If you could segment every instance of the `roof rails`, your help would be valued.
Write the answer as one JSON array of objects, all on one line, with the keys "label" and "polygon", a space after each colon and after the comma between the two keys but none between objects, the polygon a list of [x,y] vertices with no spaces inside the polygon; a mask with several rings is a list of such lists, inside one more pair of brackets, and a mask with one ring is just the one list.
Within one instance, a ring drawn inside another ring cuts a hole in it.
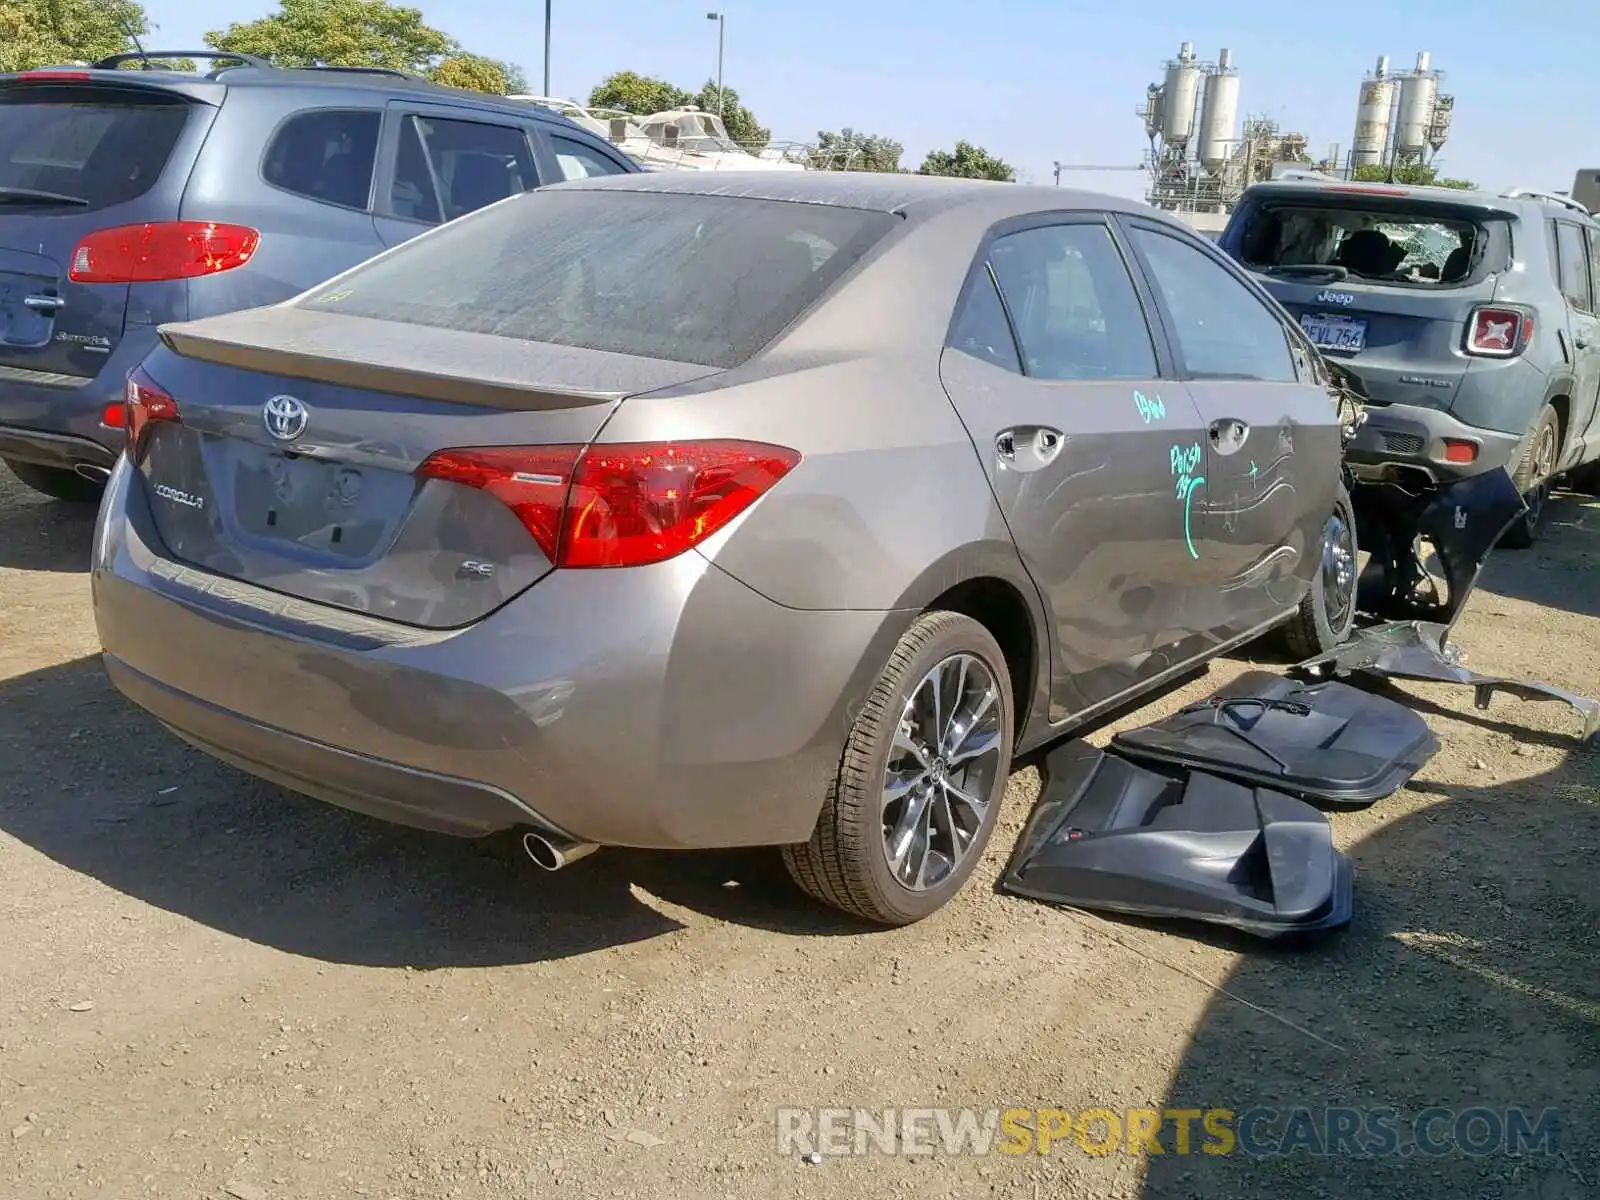
[{"label": "roof rails", "polygon": [[214,62],[226,60],[257,68],[273,69],[273,64],[263,58],[245,53],[210,50],[183,50],[179,51],[142,51],[119,53],[101,59],[91,64],[91,68],[97,70],[113,70],[128,62],[147,62],[151,60],[202,59]]},{"label": "roof rails", "polygon": [[[196,51],[190,50],[162,51],[125,52],[112,55],[91,64],[92,69],[103,70],[116,69],[125,63],[135,62],[148,64],[146,69],[167,70],[171,67],[156,67],[152,60],[167,61],[179,59],[202,59],[214,62],[226,62],[263,70],[277,70],[284,69],[264,58],[249,53],[210,50]],[[415,80],[419,77],[399,69],[381,66],[368,66],[319,65],[296,69],[357,74],[369,74]]]},{"label": "roof rails", "polygon": [[1525,188],[1512,188],[1502,193],[1502,198],[1519,198],[1532,199],[1567,208],[1588,217],[1593,215],[1588,208],[1570,197],[1547,191]]}]

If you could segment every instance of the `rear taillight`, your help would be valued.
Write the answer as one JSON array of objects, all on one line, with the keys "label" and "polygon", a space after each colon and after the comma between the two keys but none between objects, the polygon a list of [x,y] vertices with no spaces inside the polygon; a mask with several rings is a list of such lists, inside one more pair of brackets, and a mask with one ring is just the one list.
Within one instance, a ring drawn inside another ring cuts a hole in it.
[{"label": "rear taillight", "polygon": [[1446,438],[1443,440],[1444,452],[1444,460],[1449,463],[1460,464],[1469,464],[1476,461],[1478,454],[1478,444],[1470,440]]},{"label": "rear taillight", "polygon": [[424,478],[446,480],[486,491],[511,508],[554,565],[566,568],[635,567],[670,559],[707,539],[746,509],[800,462],[800,453],[783,447],[742,441],[720,440],[580,446],[451,449],[434,454],[417,471]]},{"label": "rear taillight", "polygon": [[1520,309],[1506,307],[1487,306],[1474,309],[1468,320],[1464,347],[1468,353],[1479,356],[1510,358],[1522,353],[1533,338],[1535,325],[1533,315]]},{"label": "rear taillight", "polygon": [[127,432],[126,450],[131,460],[137,461],[145,430],[153,422],[178,422],[181,418],[176,401],[156,384],[141,368],[135,368],[126,378],[124,403],[125,415],[122,423]]},{"label": "rear taillight", "polygon": [[261,242],[259,232],[249,227],[196,221],[170,221],[116,227],[93,232],[80,241],[73,254],[69,275],[73,282],[89,284],[133,283],[188,279],[227,271],[248,263]]}]

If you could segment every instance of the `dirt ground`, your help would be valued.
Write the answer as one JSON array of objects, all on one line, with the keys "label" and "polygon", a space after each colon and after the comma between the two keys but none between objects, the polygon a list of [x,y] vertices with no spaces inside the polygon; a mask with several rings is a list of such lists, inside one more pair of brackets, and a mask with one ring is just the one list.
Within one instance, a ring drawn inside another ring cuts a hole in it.
[{"label": "dirt ground", "polygon": [[[869,933],[801,903],[768,853],[663,856],[605,851],[552,876],[505,849],[400,830],[259,784],[188,749],[114,694],[99,668],[85,569],[93,518],[32,496],[0,468],[0,1197],[14,1198],[659,1197],[1338,1197],[1550,1200],[1600,1196],[1600,748],[1579,749],[1571,709],[1501,697],[1479,714],[1464,689],[1408,687],[1444,745],[1409,788],[1367,810],[1331,817],[1358,870],[1355,924],[1322,947],[1291,951],[1058,910],[998,895],[992,885],[1038,790],[1032,769],[1013,778],[1003,824],[973,885],[943,913],[909,930]],[[1088,1153],[1069,1137],[1049,1153],[805,1158],[777,1150],[776,1109],[824,1106],[1270,1109],[1389,1106],[1407,1119],[1431,1107],[1558,1110],[1559,1141],[1535,1152],[1435,1157]],[[1474,666],[1600,695],[1600,503],[1557,504],[1541,547],[1496,556],[1459,634]],[[1209,691],[1245,664],[1231,661],[1120,722],[1139,723]]]}]

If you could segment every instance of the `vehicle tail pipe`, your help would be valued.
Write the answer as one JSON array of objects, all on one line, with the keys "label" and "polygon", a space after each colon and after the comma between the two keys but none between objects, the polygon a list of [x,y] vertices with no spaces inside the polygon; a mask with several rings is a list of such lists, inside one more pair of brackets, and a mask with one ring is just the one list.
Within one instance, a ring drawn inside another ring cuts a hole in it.
[{"label": "vehicle tail pipe", "polygon": [[74,465],[74,472],[82,477],[95,482],[104,482],[109,479],[111,472],[108,468],[94,464],[80,462]]},{"label": "vehicle tail pipe", "polygon": [[524,850],[536,865],[547,871],[557,871],[590,854],[598,848],[595,844],[575,842],[557,836],[536,831],[530,831],[524,834],[522,841]]}]

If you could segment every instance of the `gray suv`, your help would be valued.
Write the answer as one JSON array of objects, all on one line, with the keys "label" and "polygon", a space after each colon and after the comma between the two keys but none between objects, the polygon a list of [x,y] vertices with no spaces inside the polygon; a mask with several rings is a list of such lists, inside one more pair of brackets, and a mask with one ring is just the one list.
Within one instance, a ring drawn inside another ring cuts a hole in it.
[{"label": "gray suv", "polygon": [[212,59],[219,68],[206,72],[153,69],[179,55],[115,55],[88,68],[67,67],[0,75],[0,456],[25,483],[62,500],[96,500],[122,445],[125,376],[156,344],[157,325],[283,301],[388,248],[439,224],[541,183],[639,170],[633,160],[573,122],[532,104],[436,86],[396,71],[365,69],[284,70],[244,55],[181,55]]},{"label": "gray suv", "polygon": [[1258,184],[1248,189],[1219,242],[1223,249],[1255,273],[1329,358],[1350,370],[1366,393],[1368,420],[1347,453],[1356,478],[1443,483],[1506,465],[1530,501],[1529,514],[1505,536],[1513,547],[1532,544],[1550,482],[1565,471],[1583,488],[1600,485],[1600,316],[1600,225],[1579,205],[1552,195],[1515,191],[1502,195],[1425,187],[1300,180]]}]

